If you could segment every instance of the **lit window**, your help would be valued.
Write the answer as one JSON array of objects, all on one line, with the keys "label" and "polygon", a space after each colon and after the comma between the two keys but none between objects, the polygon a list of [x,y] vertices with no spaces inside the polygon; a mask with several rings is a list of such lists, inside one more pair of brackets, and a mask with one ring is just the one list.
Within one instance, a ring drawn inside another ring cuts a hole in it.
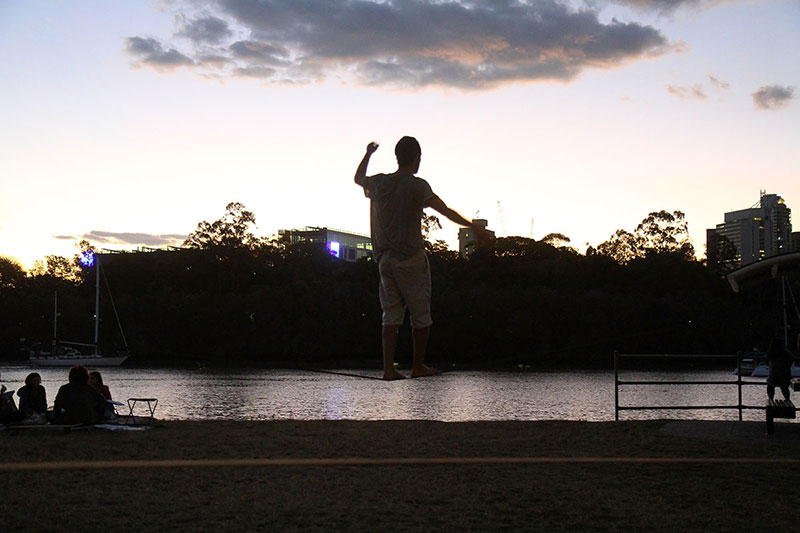
[{"label": "lit window", "polygon": [[94,252],[90,250],[80,253],[80,260],[82,264],[88,267],[93,266],[94,262]]},{"label": "lit window", "polygon": [[330,254],[336,257],[340,257],[340,243],[338,242],[332,241],[328,243],[328,249]]}]

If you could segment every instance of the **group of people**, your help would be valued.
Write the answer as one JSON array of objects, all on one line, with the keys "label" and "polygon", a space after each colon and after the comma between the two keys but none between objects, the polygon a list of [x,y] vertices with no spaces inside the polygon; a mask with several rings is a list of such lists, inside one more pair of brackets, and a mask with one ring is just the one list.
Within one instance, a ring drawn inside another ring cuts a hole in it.
[{"label": "group of people", "polygon": [[93,424],[112,417],[114,412],[110,390],[103,382],[100,372],[89,372],[85,367],[78,365],[70,369],[67,384],[61,386],[56,395],[52,409],[48,410],[47,394],[39,373],[33,372],[26,377],[25,384],[17,392],[19,407],[15,404],[12,391],[8,392],[4,384],[0,389],[0,424],[5,425],[34,424],[44,424],[48,423],[64,425]]}]

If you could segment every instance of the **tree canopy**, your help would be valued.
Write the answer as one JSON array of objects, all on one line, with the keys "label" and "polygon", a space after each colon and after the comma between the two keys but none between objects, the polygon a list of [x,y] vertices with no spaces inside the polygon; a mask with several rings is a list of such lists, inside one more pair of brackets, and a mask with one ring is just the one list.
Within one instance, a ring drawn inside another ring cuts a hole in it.
[{"label": "tree canopy", "polygon": [[[688,253],[685,219],[680,212],[653,212],[631,233],[620,229],[593,253],[581,254],[567,245],[567,237],[556,232],[539,241],[523,237],[497,238],[465,258],[427,239],[435,295],[431,306],[438,323],[430,347],[433,363],[492,367],[522,361],[536,364],[607,365],[612,349],[680,353],[724,353],[750,347],[774,328],[774,313],[766,303],[771,298],[734,295],[717,271],[705,267]],[[377,269],[373,260],[350,262],[337,259],[313,243],[258,239],[251,233],[256,217],[240,203],[231,203],[220,221],[198,223],[198,230],[187,239],[188,248],[104,255],[103,264],[132,351],[151,362],[168,364],[197,359],[225,364],[296,365],[345,361],[356,366],[380,362],[380,312]],[[0,354],[12,354],[21,338],[48,340],[52,330],[52,291],[59,293],[59,332],[76,340],[88,336],[85,317],[91,316],[93,299],[92,277],[76,269],[74,260],[48,255],[31,276],[20,278],[20,266],[0,258]],[[438,226],[438,219],[428,216],[424,222],[428,232]],[[400,340],[400,358],[411,349]],[[116,326],[109,321],[100,325],[103,338],[103,328]],[[92,246],[88,243],[77,244],[82,251]],[[101,309],[100,316],[110,316],[111,310]]]},{"label": "tree canopy", "polygon": [[12,258],[4,256],[0,256],[0,288],[10,288],[18,286],[25,277],[25,272],[21,264],[16,260]]},{"label": "tree canopy", "polygon": [[597,246],[594,251],[598,254],[610,257],[620,264],[626,264],[635,259],[647,257],[652,255],[671,254],[679,256],[683,259],[690,261],[694,259],[694,248],[689,237],[688,226],[684,213],[680,211],[669,212],[663,210],[652,212],[638,225],[633,234],[620,228],[606,241]]},{"label": "tree canopy", "polygon": [[230,249],[237,248],[256,249],[261,241],[252,233],[252,229],[255,224],[255,216],[252,212],[247,210],[243,204],[238,202],[232,202],[227,205],[225,214],[219,219],[213,222],[201,221],[197,226],[196,230],[188,236],[183,245],[190,248],[209,249],[226,248]]}]

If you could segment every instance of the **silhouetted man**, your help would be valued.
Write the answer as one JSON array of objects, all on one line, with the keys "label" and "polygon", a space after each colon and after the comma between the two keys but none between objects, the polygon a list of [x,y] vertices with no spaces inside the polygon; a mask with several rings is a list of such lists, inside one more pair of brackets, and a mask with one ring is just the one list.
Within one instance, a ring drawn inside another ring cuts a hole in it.
[{"label": "silhouetted man", "polygon": [[421,158],[421,148],[416,138],[405,136],[395,146],[398,169],[391,174],[366,175],[369,159],[379,146],[376,142],[369,143],[364,156],[355,173],[355,183],[361,186],[371,202],[370,209],[371,235],[374,256],[378,263],[380,278],[379,292],[382,310],[383,380],[392,380],[406,378],[393,367],[399,327],[403,322],[406,306],[409,311],[413,333],[413,362],[411,378],[435,375],[437,371],[424,363],[431,322],[430,308],[431,288],[430,270],[421,229],[422,208],[431,207],[455,223],[472,228],[479,240],[488,240],[492,234],[474,224],[446,205],[432,190],[428,182],[414,175],[419,169]]}]

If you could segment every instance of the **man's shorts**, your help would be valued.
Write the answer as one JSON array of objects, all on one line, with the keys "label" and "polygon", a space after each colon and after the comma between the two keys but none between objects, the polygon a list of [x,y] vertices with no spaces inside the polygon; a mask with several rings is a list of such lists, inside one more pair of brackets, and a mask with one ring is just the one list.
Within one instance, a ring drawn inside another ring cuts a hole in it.
[{"label": "man's shorts", "polygon": [[409,309],[412,328],[425,328],[432,324],[430,309],[431,289],[430,269],[428,260],[425,250],[421,249],[408,259],[402,261],[392,257],[387,253],[382,255],[379,262],[379,271],[381,280],[379,290],[380,299],[383,312],[382,319],[382,325],[401,325],[403,321],[405,308]]}]

